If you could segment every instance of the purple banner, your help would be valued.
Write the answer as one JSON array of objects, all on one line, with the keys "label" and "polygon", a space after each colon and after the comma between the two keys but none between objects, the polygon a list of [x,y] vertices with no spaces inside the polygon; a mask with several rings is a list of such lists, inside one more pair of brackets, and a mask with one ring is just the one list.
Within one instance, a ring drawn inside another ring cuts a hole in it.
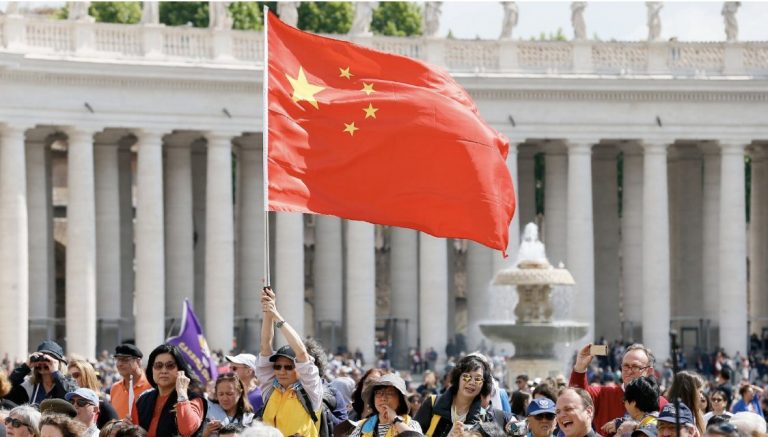
[{"label": "purple banner", "polygon": [[218,375],[217,367],[211,356],[207,343],[203,334],[203,330],[195,314],[188,301],[184,300],[183,313],[179,335],[175,337],[171,337],[167,339],[167,343],[177,346],[186,361],[202,383],[204,388],[211,381],[216,379]]}]

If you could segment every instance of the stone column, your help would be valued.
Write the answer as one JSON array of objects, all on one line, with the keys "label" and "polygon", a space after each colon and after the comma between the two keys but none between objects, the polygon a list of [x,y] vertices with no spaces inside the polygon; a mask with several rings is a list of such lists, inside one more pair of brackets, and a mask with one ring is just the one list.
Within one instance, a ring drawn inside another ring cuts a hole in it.
[{"label": "stone column", "polygon": [[721,141],[721,185],[720,206],[719,285],[719,313],[720,317],[719,330],[719,344],[731,357],[737,352],[745,353],[748,347],[747,316],[746,226],[745,209],[744,142],[725,142]]},{"label": "stone column", "polygon": [[621,235],[623,308],[625,319],[625,331],[622,333],[628,341],[639,341],[643,316],[643,289],[643,177],[644,171],[642,150],[637,143],[628,143],[622,144],[623,158],[623,177]]},{"label": "stone column", "polygon": [[24,360],[28,349],[29,287],[28,289],[28,224],[26,195],[27,195],[25,152],[25,127],[20,127],[0,124],[0,299],[3,303],[0,307],[0,331],[5,334],[0,336],[0,350],[4,351],[13,360]]},{"label": "stone column", "polygon": [[[300,333],[304,333],[304,303],[305,291],[304,274],[303,215],[299,213],[293,213],[277,212],[276,217],[276,230],[273,259],[275,264],[274,270],[273,287],[276,293],[277,305],[282,316]],[[278,342],[285,341],[279,338]]]},{"label": "stone column", "polygon": [[191,144],[200,135],[191,133],[178,133],[169,136],[166,140],[164,174],[165,183],[164,198],[166,280],[165,313],[166,320],[175,319],[180,322],[184,300],[189,299],[190,304],[194,305],[194,288],[195,284],[194,267],[194,232],[192,190]]},{"label": "stone column", "polygon": [[136,185],[136,213],[135,302],[135,326],[137,346],[143,351],[150,351],[165,340],[165,262],[163,185],[162,135],[160,131],[148,131],[136,132],[138,138],[137,147],[138,151]]},{"label": "stone column", "polygon": [[553,266],[557,266],[561,262],[566,263],[566,267],[571,268],[566,262],[567,256],[567,223],[568,163],[565,149],[562,144],[555,142],[547,142],[544,147],[546,155],[545,160],[545,191],[544,224],[543,234],[548,258]]},{"label": "stone column", "polygon": [[207,133],[206,137],[208,141],[207,181],[206,194],[206,231],[205,294],[205,324],[207,340],[212,349],[227,350],[231,348],[234,329],[234,227],[232,177],[232,155],[231,142],[234,135],[219,133]]},{"label": "stone column", "polygon": [[437,368],[442,370],[442,365],[445,361],[445,348],[448,338],[448,281],[447,248],[446,239],[436,238],[424,233],[419,233],[419,240],[419,295],[420,346],[423,357],[429,347],[433,347],[439,356]]},{"label": "stone column", "polygon": [[589,323],[589,330],[586,337],[591,342],[594,337],[595,311],[594,248],[594,231],[592,197],[592,164],[591,148],[597,141],[568,141],[567,202],[567,253],[568,267],[576,282],[573,300],[575,304],[572,311],[572,316],[578,321]]},{"label": "stone column", "polygon": [[766,233],[768,226],[768,152],[764,146],[753,146],[751,152],[752,163],[751,176],[751,189],[749,237],[750,260],[749,305],[751,326],[750,333],[757,333],[760,338],[762,330],[768,323],[768,240]]},{"label": "stone column", "polygon": [[66,271],[66,311],[67,353],[78,354],[91,359],[95,358],[96,352],[96,236],[94,172],[94,131],[89,129],[71,128],[66,131],[68,138],[68,185]]},{"label": "stone column", "polygon": [[316,332],[328,351],[335,351],[337,346],[341,344],[343,333],[343,282],[339,279],[344,277],[342,249],[342,222],[340,218],[331,216],[317,215],[315,229],[314,284]]},{"label": "stone column", "polygon": [[[509,152],[506,162],[512,179],[515,192],[516,210],[509,227],[509,244],[506,251],[510,255],[506,260],[499,251],[492,251],[492,267],[493,273],[512,266],[515,262],[516,256],[520,241],[520,197],[518,194],[519,189],[518,166],[518,145],[524,143],[521,141],[510,141]],[[493,293],[491,297],[493,300]]]},{"label": "stone column", "polygon": [[[466,272],[467,278],[467,345],[470,351],[479,349],[484,338],[477,323],[491,318],[491,312],[494,305],[491,295],[491,283],[494,273],[494,262],[496,257],[503,258],[499,252],[472,241],[468,241]],[[510,251],[510,258],[515,259],[516,251]]]},{"label": "stone column", "polygon": [[245,320],[245,344],[240,346],[249,350],[258,350],[259,346],[262,311],[260,300],[261,289],[265,281],[264,262],[265,249],[264,244],[264,194],[262,164],[262,135],[247,136],[242,142],[239,155],[240,183],[240,217],[239,221],[240,233],[238,242],[239,258],[239,298],[236,306],[239,316]]},{"label": "stone column", "polygon": [[418,346],[419,328],[418,322],[419,308],[418,302],[419,290],[418,249],[418,232],[407,228],[391,227],[391,236],[390,269],[391,293],[391,315],[398,320],[404,320],[403,325],[397,324],[402,327],[399,338],[407,340],[407,344],[398,346],[402,349]]},{"label": "stone column", "polygon": [[598,267],[594,269],[595,293],[595,338],[604,337],[609,340],[616,338],[621,331],[620,306],[621,301],[620,290],[620,224],[618,203],[617,164],[618,148],[614,145],[598,146],[594,149],[593,159],[592,191],[594,206],[593,210],[594,224],[594,264]]},{"label": "stone column", "polygon": [[[699,144],[703,154],[703,190],[702,259],[702,282],[704,317],[708,320],[712,327],[716,327],[719,322],[719,242],[720,226],[719,222],[720,212],[720,150],[717,144],[709,142]],[[707,339],[711,337],[712,332],[707,332]]]},{"label": "stone column", "polygon": [[347,237],[346,268],[345,275],[347,288],[346,293],[346,306],[347,310],[346,331],[347,345],[350,351],[361,350],[367,364],[375,362],[375,348],[374,350],[376,312],[374,226],[370,223],[348,220],[346,228]]},{"label": "stone column", "polygon": [[[536,220],[536,202],[535,193],[536,189],[535,172],[535,160],[534,156],[537,151],[536,146],[530,145],[520,145],[518,148],[518,185],[516,185],[516,192],[519,203],[516,215],[519,217],[519,227],[518,236],[525,225]],[[518,237],[517,246],[521,242]]]},{"label": "stone column", "polygon": [[135,217],[133,192],[134,168],[133,164],[134,154],[128,144],[123,144],[118,151],[118,162],[119,196],[121,213],[120,214],[120,253],[121,271],[125,274],[121,275],[121,339],[135,338],[135,326],[134,301],[136,279],[135,274],[135,242],[134,237]]},{"label": "stone column", "polygon": [[653,142],[644,142],[643,210],[643,301],[648,304],[643,305],[642,340],[655,354],[657,363],[663,363],[670,355],[669,329],[670,319],[670,263],[668,193],[667,172],[667,153],[668,143],[659,141]]},{"label": "stone column", "polygon": [[50,156],[50,145],[53,141],[46,132],[43,137],[36,139],[29,138],[26,144],[26,174],[29,242],[28,246],[29,278],[29,350],[34,350],[41,341],[55,337],[52,319],[54,315],[54,302],[55,278],[52,195]]},{"label": "stone column", "polygon": [[103,133],[96,135],[94,151],[95,177],[96,262],[97,315],[99,320],[98,331],[98,350],[113,350],[120,341],[121,293],[120,227],[120,221],[119,170],[118,161],[120,136]]},{"label": "stone column", "polygon": [[191,153],[191,163],[193,178],[192,184],[193,198],[194,247],[194,262],[195,278],[194,305],[197,315],[201,320],[205,320],[205,275],[206,271],[205,264],[206,259],[207,233],[206,219],[207,213],[206,203],[207,177],[207,154],[205,141],[201,140],[193,142]]}]

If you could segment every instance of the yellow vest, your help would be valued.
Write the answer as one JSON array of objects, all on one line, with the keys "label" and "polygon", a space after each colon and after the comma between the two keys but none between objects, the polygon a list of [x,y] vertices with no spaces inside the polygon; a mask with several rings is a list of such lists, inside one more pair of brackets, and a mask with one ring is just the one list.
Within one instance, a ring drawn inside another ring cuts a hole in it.
[{"label": "yellow vest", "polygon": [[[299,434],[305,437],[318,437],[319,424],[314,423],[299,399],[297,393],[294,389],[290,389],[283,391],[275,388],[271,393],[263,414],[263,422],[280,430],[284,436],[290,436],[295,434]],[[320,411],[316,411],[316,415],[320,421]]]}]

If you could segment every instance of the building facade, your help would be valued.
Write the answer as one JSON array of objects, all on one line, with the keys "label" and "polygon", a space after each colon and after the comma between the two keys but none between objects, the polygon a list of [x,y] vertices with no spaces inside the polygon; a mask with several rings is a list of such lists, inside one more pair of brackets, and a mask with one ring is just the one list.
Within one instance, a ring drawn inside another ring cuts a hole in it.
[{"label": "building facade", "polygon": [[[213,349],[258,348],[260,317],[259,292],[265,277],[262,149],[263,36],[260,32],[95,23],[86,18],[56,21],[11,12],[0,17],[0,300],[0,351],[18,359],[47,336],[64,341],[67,352],[94,357],[97,351],[132,337],[143,350],[150,350],[177,327],[184,298],[193,302]],[[562,294],[566,316],[592,325],[587,341],[603,337],[644,341],[662,359],[669,356],[671,330],[686,349],[723,347],[730,353],[747,351],[749,333],[765,334],[768,324],[768,42],[601,42],[582,39],[561,42],[473,41],[429,37],[409,38],[347,35],[354,42],[424,60],[447,69],[470,92],[487,122],[510,139],[509,167],[518,193],[518,211],[510,227],[510,241],[517,242],[522,225],[539,222],[551,263],[564,263],[577,280],[574,291]],[[509,259],[476,243],[441,239],[413,231],[327,217],[269,213],[270,276],[282,314],[301,332],[319,337],[331,349],[343,346],[373,360],[377,337],[391,341],[398,360],[412,347],[443,349],[456,333],[465,334],[470,350],[484,345],[477,321],[512,316],[513,296],[489,285],[495,272],[514,263],[515,242]]]}]

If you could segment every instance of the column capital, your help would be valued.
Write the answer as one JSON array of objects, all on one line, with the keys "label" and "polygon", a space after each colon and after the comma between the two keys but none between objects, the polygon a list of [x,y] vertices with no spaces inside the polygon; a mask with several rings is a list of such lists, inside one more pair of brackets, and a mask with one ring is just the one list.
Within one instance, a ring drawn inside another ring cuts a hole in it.
[{"label": "column capital", "polygon": [[61,129],[63,133],[67,136],[68,143],[74,142],[87,141],[93,143],[95,138],[96,133],[102,129],[98,128],[89,126],[67,126]]},{"label": "column capital", "polygon": [[34,126],[32,125],[6,124],[0,123],[0,133],[3,137],[8,138],[20,137],[24,138],[26,131]]},{"label": "column capital", "polygon": [[208,143],[208,147],[232,147],[232,141],[237,137],[241,135],[241,132],[227,131],[207,131],[202,134],[206,139]]},{"label": "column capital", "polygon": [[170,131],[166,129],[148,128],[141,128],[143,129],[138,129],[133,132],[137,139],[137,146],[149,145],[153,145],[162,146],[163,141],[163,137]]},{"label": "column capital", "polygon": [[721,154],[744,154],[745,148],[750,145],[751,141],[742,139],[718,139],[718,143],[721,150]]},{"label": "column capital", "polygon": [[567,150],[568,155],[578,154],[591,154],[593,146],[599,143],[599,140],[590,140],[577,139],[575,140],[567,140],[565,143]]},{"label": "column capital", "polygon": [[643,150],[644,154],[661,154],[666,155],[670,146],[675,142],[673,140],[663,139],[643,139],[640,143]]}]

